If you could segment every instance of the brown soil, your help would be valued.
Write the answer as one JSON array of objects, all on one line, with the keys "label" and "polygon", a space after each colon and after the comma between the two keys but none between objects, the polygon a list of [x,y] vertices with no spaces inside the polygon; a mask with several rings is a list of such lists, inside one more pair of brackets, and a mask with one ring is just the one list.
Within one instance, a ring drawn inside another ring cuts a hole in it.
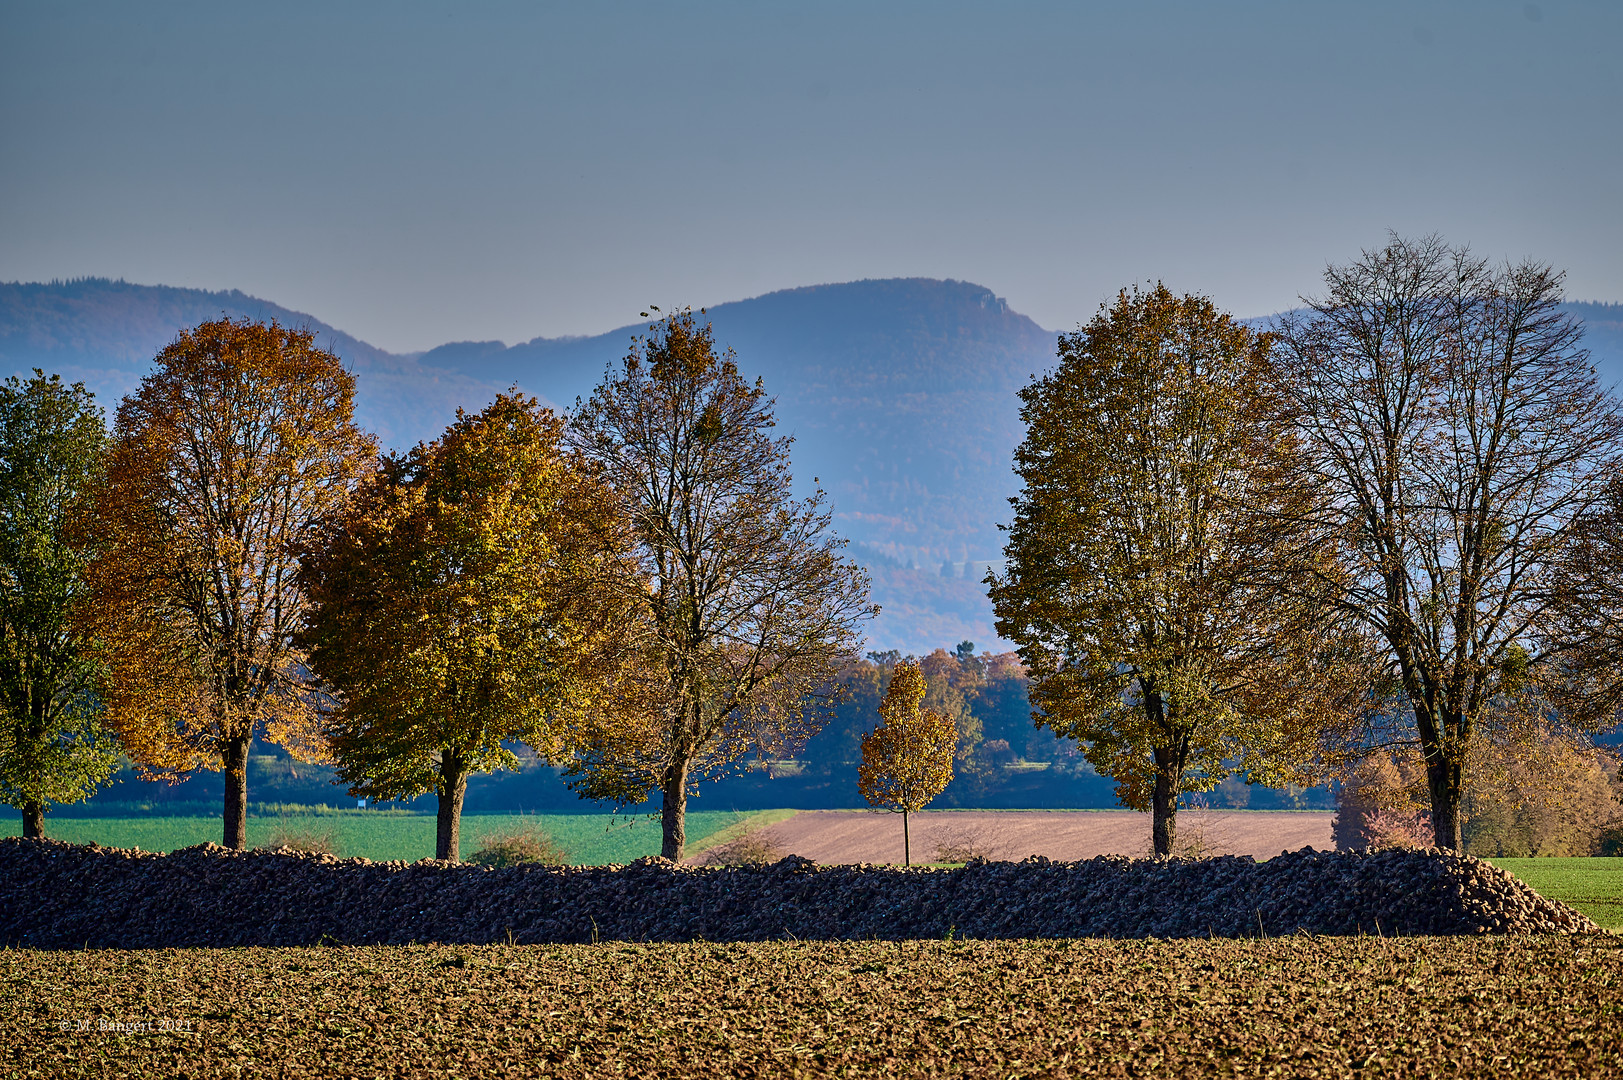
[{"label": "brown soil", "polygon": [[[962,861],[969,853],[993,860],[1018,861],[1035,854],[1059,861],[1078,861],[1108,854],[1141,857],[1151,853],[1149,815],[1130,811],[928,811],[909,815],[912,857],[915,862],[935,862],[942,853],[958,856],[944,861]],[[1310,846],[1323,851],[1333,850],[1330,812],[1183,811],[1178,815],[1178,855],[1248,855],[1261,859]],[[903,861],[902,819],[898,814],[857,811],[803,811],[760,832],[777,849],[828,865]]]}]

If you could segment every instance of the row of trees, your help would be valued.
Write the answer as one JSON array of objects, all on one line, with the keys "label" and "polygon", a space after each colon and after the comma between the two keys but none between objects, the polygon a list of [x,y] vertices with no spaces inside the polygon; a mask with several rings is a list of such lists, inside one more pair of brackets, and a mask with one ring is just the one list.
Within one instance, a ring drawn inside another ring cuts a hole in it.
[{"label": "row of trees", "polygon": [[1494,267],[1438,240],[1394,239],[1383,249],[1326,272],[1327,294],[1262,333],[1234,322],[1201,296],[1176,297],[1163,287],[1128,293],[1060,345],[1060,365],[1022,392],[1028,435],[1016,456],[1025,491],[1015,500],[1004,576],[988,576],[1001,633],[1020,644],[1043,722],[1078,740],[1127,805],[1153,809],[1155,850],[1171,852],[1179,794],[1210,789],[1236,770],[1267,782],[1306,782],[1348,771],[1370,754],[1411,747],[1423,763],[1435,844],[1459,851],[1469,771],[1557,737],[1576,741],[1617,723],[1623,677],[1623,408],[1597,380],[1574,321],[1559,310],[1561,275],[1536,262]]},{"label": "row of trees", "polygon": [[[817,732],[844,690],[860,620],[872,614],[864,572],[842,557],[823,494],[792,496],[786,438],[773,437],[772,402],[687,312],[659,318],[573,415],[562,419],[514,392],[408,453],[382,455],[353,421],[354,379],[304,331],[220,320],[183,333],[121,409],[108,439],[87,393],[43,376],[6,386],[0,504],[5,729],[0,738],[0,793],[24,808],[25,831],[39,832],[47,805],[83,794],[110,768],[117,742],[150,775],[176,779],[200,768],[226,771],[224,842],[243,846],[248,746],[262,736],[306,758],[331,757],[355,793],[383,798],[439,795],[438,856],[455,858],[461,797],[470,773],[512,764],[516,742],[561,765],[581,795],[632,805],[660,792],[665,856],[681,857],[688,792],[752,752],[779,759]],[[1152,811],[1155,850],[1172,851],[1179,799],[1239,773],[1259,783],[1312,785],[1395,749],[1420,759],[1436,843],[1459,850],[1471,771],[1615,724],[1623,694],[1623,408],[1597,382],[1548,266],[1492,266],[1438,240],[1392,242],[1327,275],[1328,294],[1262,332],[1236,323],[1203,297],[1133,290],[1060,343],[1058,367],[1022,391],[1026,424],[1004,574],[987,577],[1002,634],[1021,645],[1036,721],[1078,744],[1127,805]],[[916,810],[957,767],[973,768],[972,652],[889,668],[883,726],[866,739],[861,789],[875,803]]]},{"label": "row of trees", "polygon": [[184,332],[120,409],[109,440],[87,392],[44,377],[7,384],[3,523],[6,721],[0,794],[24,808],[26,834],[40,835],[47,805],[84,795],[112,769],[116,739],[146,776],[177,780],[201,768],[225,771],[224,844],[244,847],[247,749],[258,736],[309,760],[331,759],[356,794],[398,799],[435,791],[440,801],[437,857],[456,859],[461,800],[469,773],[511,765],[516,741],[562,764],[582,795],[630,804],[662,792],[665,856],[682,856],[685,802],[695,780],[731,765],[752,748],[768,751],[803,739],[838,695],[837,664],[855,648],[858,621],[872,614],[864,572],[842,557],[821,490],[801,500],[791,494],[787,438],[774,438],[772,403],[687,311],[660,319],[567,422],[515,392],[404,454],[383,454],[353,420],[354,378],[305,331],[221,319]]}]

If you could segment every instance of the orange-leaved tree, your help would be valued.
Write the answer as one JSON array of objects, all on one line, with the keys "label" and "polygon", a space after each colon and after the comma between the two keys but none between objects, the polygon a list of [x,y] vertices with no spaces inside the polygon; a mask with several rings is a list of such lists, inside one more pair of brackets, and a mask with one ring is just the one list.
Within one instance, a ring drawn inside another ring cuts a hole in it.
[{"label": "orange-leaved tree", "polygon": [[311,761],[325,755],[294,634],[305,602],[296,584],[297,549],[311,527],[342,501],[375,461],[375,443],[353,423],[354,378],[334,354],[316,347],[309,331],[221,318],[184,332],[156,358],[156,368],[118,411],[104,478],[96,492],[88,522],[101,546],[85,572],[90,592],[78,615],[104,646],[106,717],[143,773],[176,781],[199,768],[225,771],[223,840],[227,847],[245,847],[246,767],[251,740],[262,736]]},{"label": "orange-leaved tree", "polygon": [[563,422],[532,399],[503,395],[479,415],[462,415],[440,440],[387,459],[316,537],[299,576],[311,599],[304,635],[313,669],[335,693],[327,727],[334,757],[353,794],[395,800],[434,791],[438,798],[437,859],[458,860],[461,807],[470,774],[519,764],[505,743],[526,742],[544,758],[562,760],[586,714],[598,718],[645,705],[637,700],[638,610],[618,584],[635,575],[629,532],[615,497],[584,464],[560,453]]},{"label": "orange-leaved tree", "polygon": [[902,813],[904,830],[904,865],[910,865],[909,814],[927,806],[951,782],[959,732],[952,719],[932,710],[920,709],[926,690],[924,674],[918,664],[904,660],[893,667],[890,685],[879,709],[881,724],[862,739],[862,762],[859,767],[859,790],[871,806]]}]

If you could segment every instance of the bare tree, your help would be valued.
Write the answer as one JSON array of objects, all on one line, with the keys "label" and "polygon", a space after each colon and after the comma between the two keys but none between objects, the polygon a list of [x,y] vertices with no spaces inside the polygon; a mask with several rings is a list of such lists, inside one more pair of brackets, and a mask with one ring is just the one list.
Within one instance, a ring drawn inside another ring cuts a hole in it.
[{"label": "bare tree", "polygon": [[572,419],[572,444],[599,467],[629,512],[642,565],[623,585],[638,599],[646,622],[654,708],[600,714],[582,733],[572,774],[584,796],[634,803],[662,791],[663,856],[679,860],[685,843],[685,802],[696,779],[718,774],[751,750],[770,755],[797,745],[819,729],[838,691],[837,665],[855,649],[857,621],[878,612],[867,600],[868,575],[842,556],[821,491],[802,501],[792,497],[788,438],[772,438],[772,402],[758,381],[752,386],[741,377],[731,352],[717,356],[710,329],[685,312],[666,317],[635,343],[621,370],[605,380]]},{"label": "bare tree", "polygon": [[1537,730],[1546,714],[1548,681],[1559,674],[1547,630],[1554,610],[1550,571],[1571,535],[1572,523],[1595,503],[1605,480],[1619,466],[1623,428],[1617,402],[1598,385],[1574,321],[1560,311],[1562,275],[1535,261],[1494,267],[1433,237],[1412,242],[1393,236],[1385,248],[1326,271],[1327,294],[1277,325],[1276,375],[1310,459],[1320,523],[1340,540],[1350,570],[1338,603],[1377,632],[1389,652],[1393,678],[1415,719],[1413,734],[1424,759],[1437,845],[1462,850],[1462,791],[1474,741],[1485,735],[1500,740]]}]

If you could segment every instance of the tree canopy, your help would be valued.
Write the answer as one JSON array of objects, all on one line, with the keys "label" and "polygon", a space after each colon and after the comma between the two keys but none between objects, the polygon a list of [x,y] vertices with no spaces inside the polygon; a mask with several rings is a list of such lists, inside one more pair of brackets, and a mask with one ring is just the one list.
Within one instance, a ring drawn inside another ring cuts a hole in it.
[{"label": "tree canopy", "polygon": [[13,376],[0,386],[0,800],[21,809],[24,836],[43,836],[44,815],[52,803],[71,803],[89,796],[110,775],[118,760],[113,735],[102,726],[95,682],[99,669],[91,643],[70,617],[84,596],[83,571],[92,542],[74,522],[81,498],[99,473],[105,434],[100,410],[82,383],[70,387],[38,370],[26,383]]},{"label": "tree canopy", "polygon": [[436,858],[457,860],[461,806],[469,774],[518,765],[507,743],[526,742],[545,758],[562,759],[583,716],[613,714],[628,706],[622,695],[634,688],[638,615],[618,586],[636,574],[617,500],[592,473],[561,454],[562,421],[535,400],[502,394],[479,415],[461,415],[440,440],[387,459],[315,538],[298,579],[310,598],[303,636],[313,669],[337,694],[326,728],[340,775],[357,795],[396,800],[432,791],[440,800]]},{"label": "tree canopy", "polygon": [[663,318],[637,339],[619,371],[611,371],[572,418],[571,443],[600,469],[625,505],[636,541],[638,573],[625,577],[621,592],[636,599],[649,632],[648,665],[659,681],[657,704],[640,717],[608,716],[586,733],[572,775],[584,795],[632,804],[661,791],[664,857],[679,859],[685,842],[685,808],[691,785],[701,777],[720,774],[750,751],[780,756],[818,730],[837,691],[838,664],[855,649],[857,622],[872,614],[866,573],[842,556],[822,490],[796,500],[789,468],[790,438],[773,438],[773,404],[760,383],[746,383],[730,350],[718,356],[710,329],[685,311]]},{"label": "tree canopy", "polygon": [[1560,676],[1547,681],[1560,715],[1576,717],[1591,727],[1609,727],[1623,717],[1623,571],[1623,473],[1612,476],[1593,505],[1574,519],[1568,541],[1553,567],[1553,614],[1543,636],[1543,651],[1549,655]]},{"label": "tree canopy", "polygon": [[297,552],[315,524],[332,511],[376,460],[373,440],[353,424],[354,379],[336,356],[315,347],[308,331],[224,318],[185,331],[155,359],[156,368],[121,405],[89,522],[99,546],[85,574],[92,595],[82,609],[85,629],[100,640],[107,674],[104,690],[108,721],[145,775],[174,779],[199,769],[225,770],[224,844],[245,847],[246,763],[251,739],[260,735],[312,760],[326,753],[299,651],[292,642],[305,602],[296,582]]},{"label": "tree canopy", "polygon": [[1083,329],[1059,339],[1059,366],[1021,391],[1027,434],[1015,457],[1024,492],[1014,500],[1004,575],[988,575],[1000,633],[1017,643],[1033,678],[1032,702],[1038,721],[1079,742],[1098,772],[1116,779],[1123,804],[1153,811],[1154,849],[1171,853],[1179,795],[1209,789],[1237,770],[1266,782],[1299,781],[1321,764],[1325,732],[1346,724],[1359,694],[1358,640],[1325,620],[1313,572],[1329,560],[1329,548],[1302,542],[1294,523],[1303,510],[1302,473],[1267,392],[1269,339],[1228,318],[1203,296],[1176,297],[1159,284],[1149,292],[1125,291]]}]

